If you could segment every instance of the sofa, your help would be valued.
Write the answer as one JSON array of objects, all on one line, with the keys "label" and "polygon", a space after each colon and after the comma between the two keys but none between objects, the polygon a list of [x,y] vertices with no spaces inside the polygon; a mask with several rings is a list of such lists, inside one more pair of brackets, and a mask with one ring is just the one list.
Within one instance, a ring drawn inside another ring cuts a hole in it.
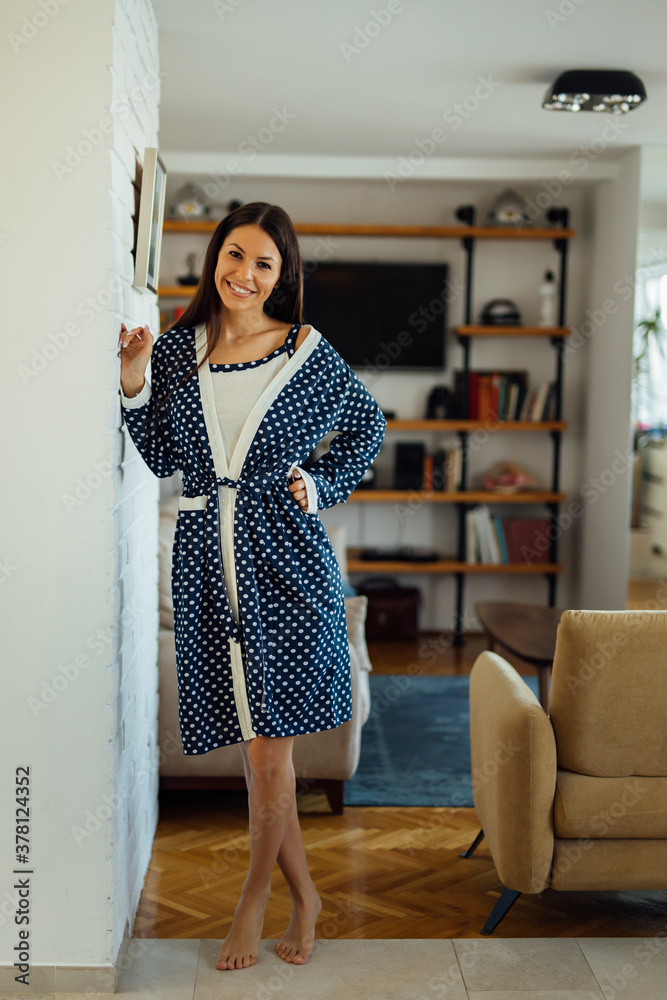
[{"label": "sofa", "polygon": [[469,857],[485,835],[500,880],[506,887],[481,933],[490,934],[521,893],[537,894],[548,888],[559,890],[667,890],[667,611],[564,611],[558,628],[548,716],[519,674],[499,655],[485,651],[475,660],[470,679],[470,721],[473,798],[482,831],[463,857]]},{"label": "sofa", "polygon": [[[179,496],[170,496],[160,503],[159,566],[159,597],[160,619],[159,642],[159,710],[160,788],[245,788],[243,761],[238,745],[218,748],[200,756],[183,755],[178,722],[178,699],[174,633],[174,616],[171,592],[171,567],[173,542],[178,512]],[[293,759],[299,791],[318,789],[326,792],[332,812],[341,814],[344,806],[344,782],[354,775],[359,762],[362,728],[370,715],[370,696],[369,673],[372,668],[365,640],[366,596],[354,595],[348,581],[345,554],[345,531],[343,527],[326,529],[340,566],[345,588],[345,607],[350,651],[353,711],[353,719],[332,730],[296,736],[294,740]]]}]

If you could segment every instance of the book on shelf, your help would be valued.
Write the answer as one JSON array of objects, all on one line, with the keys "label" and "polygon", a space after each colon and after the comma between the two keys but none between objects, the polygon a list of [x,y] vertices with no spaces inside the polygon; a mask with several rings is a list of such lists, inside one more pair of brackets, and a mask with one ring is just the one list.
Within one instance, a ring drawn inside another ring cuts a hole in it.
[{"label": "book on shelf", "polygon": [[479,563],[486,564],[493,562],[492,556],[489,531],[487,527],[488,509],[483,504],[473,508],[475,516],[475,523],[477,534],[477,547],[480,556]]},{"label": "book on shelf", "polygon": [[454,492],[460,489],[462,470],[462,454],[461,445],[457,444],[447,449],[441,448],[426,454],[424,460],[423,489],[427,491]]},{"label": "book on shelf", "polygon": [[462,371],[455,372],[454,403],[456,416],[462,419],[495,419],[506,420],[517,419],[526,389],[528,372],[524,370],[475,370],[468,372],[468,377],[466,382],[466,373]]},{"label": "book on shelf", "polygon": [[465,518],[465,555],[467,563],[499,565],[514,564],[541,564],[550,562],[551,543],[548,536],[550,522],[549,518],[537,517],[504,517],[497,514],[491,514],[486,504],[480,504],[467,510]]},{"label": "book on shelf", "polygon": [[550,562],[551,544],[548,533],[551,522],[549,518],[539,517],[508,517],[502,517],[502,525],[505,538],[509,562],[530,564]]},{"label": "book on shelf", "polygon": [[534,422],[542,420],[542,415],[544,412],[549,390],[549,383],[543,380],[536,388],[534,401],[530,412],[529,419]]},{"label": "book on shelf", "polygon": [[496,419],[504,421],[517,420],[539,422],[552,419],[556,384],[544,380],[534,387],[528,387],[526,370],[495,371],[477,370],[468,372],[467,382],[463,371],[455,372],[454,400],[455,414],[458,418],[480,420]]},{"label": "book on shelf", "polygon": [[481,562],[481,554],[479,550],[477,529],[476,524],[476,514],[474,508],[468,508],[465,514],[465,555],[467,564],[475,564]]},{"label": "book on shelf", "polygon": [[493,514],[492,517],[493,525],[496,534],[500,555],[500,561],[503,565],[509,563],[509,559],[504,531],[502,523],[502,518],[497,514]]},{"label": "book on shelf", "polygon": [[422,488],[429,492],[433,490],[433,454],[426,451],[424,458]]},{"label": "book on shelf", "polygon": [[521,408],[519,411],[519,415],[518,419],[521,421],[526,421],[530,419],[530,415],[536,398],[536,388],[531,388],[526,390]]}]

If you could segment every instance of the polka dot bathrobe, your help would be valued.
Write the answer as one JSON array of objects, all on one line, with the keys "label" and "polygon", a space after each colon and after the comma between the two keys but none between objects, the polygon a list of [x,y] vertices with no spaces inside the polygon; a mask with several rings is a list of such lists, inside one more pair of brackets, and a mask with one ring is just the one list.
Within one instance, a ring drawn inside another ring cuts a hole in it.
[{"label": "polka dot bathrobe", "polygon": [[228,464],[215,406],[209,361],[166,398],[175,385],[205,357],[207,333],[203,324],[193,328],[176,327],[159,336],[153,347],[148,402],[122,411],[128,430],[141,456],[155,475],[164,478],[182,470],[183,485],[173,549],[172,572],[180,728],[184,753],[190,756],[261,735],[288,736],[335,728],[352,717],[350,662],[341,574],[333,549],[318,514],[303,512],[288,489],[289,475],[330,431],[337,431],[327,452],[307,469],[316,484],[319,510],[345,502],[379,452],[387,423],[374,397],[324,336],[313,328],[253,405]]}]

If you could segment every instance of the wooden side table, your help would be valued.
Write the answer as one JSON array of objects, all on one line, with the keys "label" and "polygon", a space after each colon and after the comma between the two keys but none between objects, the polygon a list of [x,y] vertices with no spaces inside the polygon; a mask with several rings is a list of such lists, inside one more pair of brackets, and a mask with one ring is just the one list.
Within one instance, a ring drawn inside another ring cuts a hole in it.
[{"label": "wooden side table", "polygon": [[538,669],[539,683],[539,699],[544,710],[548,711],[550,673],[555,651],[557,627],[564,609],[512,602],[491,601],[476,603],[476,613],[491,638],[492,647],[497,643]]}]

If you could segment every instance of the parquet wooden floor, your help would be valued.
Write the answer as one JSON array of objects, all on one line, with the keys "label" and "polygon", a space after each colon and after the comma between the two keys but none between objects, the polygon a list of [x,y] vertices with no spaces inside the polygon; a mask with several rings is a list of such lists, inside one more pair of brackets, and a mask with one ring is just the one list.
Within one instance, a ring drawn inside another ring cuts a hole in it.
[{"label": "parquet wooden floor", "polygon": [[[444,938],[481,937],[479,933],[502,888],[484,841],[471,860],[458,857],[480,829],[473,809],[346,807],[343,816],[331,816],[323,794],[307,793],[299,797],[300,820],[311,872],[324,903],[316,931],[319,938]],[[134,937],[163,938],[225,938],[248,866],[248,818],[245,792],[228,791],[163,791],[160,796],[160,819],[134,929]],[[522,896],[496,931],[495,938],[663,936],[667,933],[667,893],[560,893],[548,890],[538,896]],[[368,648],[376,673],[401,673],[412,662],[424,663],[423,642],[438,650],[436,662],[423,668],[425,673],[466,674],[486,642],[482,636],[469,636],[465,646],[452,648],[442,637],[422,637],[414,643],[374,643]],[[278,939],[289,922],[290,898],[282,875],[276,866],[262,937]],[[518,669],[529,674],[533,669],[513,660]]]}]

